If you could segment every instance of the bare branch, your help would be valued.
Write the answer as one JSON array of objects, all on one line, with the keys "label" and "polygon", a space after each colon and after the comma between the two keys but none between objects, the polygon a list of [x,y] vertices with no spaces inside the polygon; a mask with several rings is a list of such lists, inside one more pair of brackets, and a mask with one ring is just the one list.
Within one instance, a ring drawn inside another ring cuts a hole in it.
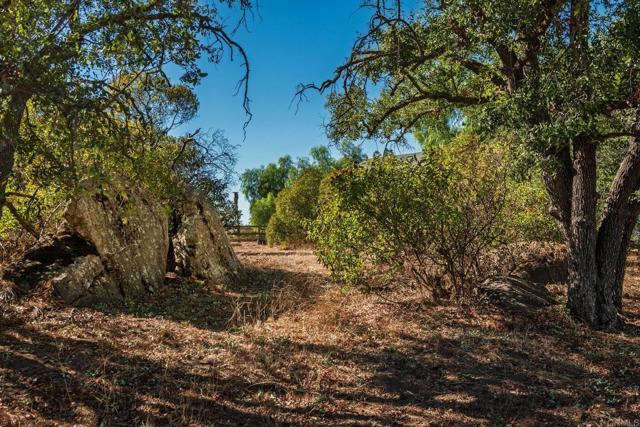
[{"label": "bare branch", "polygon": [[15,219],[16,219],[23,229],[33,236],[34,238],[39,239],[40,237],[39,233],[35,229],[31,224],[22,217],[13,204],[9,201],[5,199],[4,204]]}]

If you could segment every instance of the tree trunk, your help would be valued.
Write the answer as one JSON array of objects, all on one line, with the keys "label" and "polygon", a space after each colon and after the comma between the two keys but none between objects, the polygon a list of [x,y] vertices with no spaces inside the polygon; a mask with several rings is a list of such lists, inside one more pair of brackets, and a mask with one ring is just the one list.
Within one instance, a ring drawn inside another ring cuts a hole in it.
[{"label": "tree trunk", "polygon": [[599,301],[597,293],[596,236],[596,147],[594,143],[585,137],[578,137],[573,141],[574,153],[574,173],[571,198],[571,217],[570,232],[568,244],[569,272],[568,307],[574,315],[592,325],[597,326],[599,321]]},{"label": "tree trunk", "polygon": [[622,311],[622,301],[623,285],[626,268],[626,261],[630,246],[632,234],[640,214],[640,203],[633,203],[629,210],[629,214],[626,221],[621,241],[621,248],[618,257],[615,275],[615,282],[613,288],[613,300],[620,314]]},{"label": "tree trunk", "polygon": [[[622,290],[625,272],[626,260],[633,230],[640,212],[640,203],[631,200],[633,193],[640,187],[640,140],[633,136],[629,142],[629,147],[612,183],[605,205],[602,222],[598,234],[596,254],[598,266],[598,286],[599,304],[601,308],[599,324],[603,327],[611,327],[616,325],[618,321],[618,315],[622,309]],[[640,111],[632,128],[635,132],[640,130]]]},{"label": "tree trunk", "polygon": [[598,318],[596,326],[603,328],[611,328],[617,325],[622,307],[622,289],[631,234],[638,216],[638,209],[634,207],[632,211],[626,210],[616,215],[614,219],[605,218],[598,233],[596,255],[598,275],[597,284],[597,296]]},{"label": "tree trunk", "polygon": [[564,234],[566,241],[569,241],[571,230],[571,206],[572,194],[573,168],[569,144],[562,147],[551,149],[545,153],[544,158],[547,165],[543,170],[543,180],[551,201],[552,209],[550,213],[559,223]]},{"label": "tree trunk", "polygon": [[2,214],[2,209],[5,199],[5,191],[8,179],[12,172],[14,163],[15,148],[20,138],[19,132],[27,101],[27,97],[22,95],[13,95],[10,99],[4,114],[0,120],[0,218]]},{"label": "tree trunk", "polygon": [[[632,194],[640,188],[640,140],[631,137],[627,152],[612,183],[606,202],[601,223],[598,230],[596,218],[597,195],[596,190],[596,144],[586,136],[572,141],[573,152],[563,148],[545,153],[551,167],[543,176],[553,207],[552,213],[559,221],[565,233],[568,248],[569,272],[568,308],[576,316],[595,328],[613,328],[617,326],[622,308],[622,294],[626,263],[632,233],[640,212],[640,202],[632,200]],[[634,129],[640,129],[640,113]]]},{"label": "tree trunk", "polygon": [[[552,199],[556,208],[561,210],[568,245],[569,277],[568,299],[567,304],[573,315],[596,328],[611,328],[617,326],[619,308],[621,297],[616,296],[624,277],[624,265],[629,242],[623,239],[623,234],[628,230],[627,215],[622,214],[620,208],[627,205],[633,184],[629,177],[636,162],[632,159],[628,159],[630,168],[623,173],[627,178],[614,181],[607,203],[606,213],[599,231],[597,226],[596,208],[598,195],[596,188],[596,142],[587,136],[577,136],[572,142],[573,152],[570,203],[570,213],[561,203],[567,204],[566,196],[561,196],[559,201]],[[575,62],[576,69],[587,66],[587,56],[590,2],[586,0],[572,0],[571,7],[569,39],[570,39],[570,52]],[[570,223],[567,228],[566,217],[570,217]],[[560,160],[566,162],[566,155]],[[546,185],[550,191],[555,190]]]}]

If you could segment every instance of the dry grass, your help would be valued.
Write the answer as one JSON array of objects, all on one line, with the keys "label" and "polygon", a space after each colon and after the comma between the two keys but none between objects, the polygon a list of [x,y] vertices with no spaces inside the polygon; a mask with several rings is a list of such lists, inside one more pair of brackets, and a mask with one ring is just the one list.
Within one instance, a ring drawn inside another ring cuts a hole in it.
[{"label": "dry grass", "polygon": [[[120,311],[60,308],[38,298],[13,304],[0,327],[0,425],[163,426],[259,425],[344,426],[573,425],[640,425],[640,272],[637,253],[632,256],[626,288],[627,327],[619,333],[594,332],[572,322],[559,307],[552,307],[525,317],[509,317],[488,307],[448,307],[424,305],[414,294],[392,295],[400,304],[388,304],[388,299],[340,290],[332,286],[309,250],[284,251],[242,243],[235,247],[255,278],[250,289],[224,291],[211,287],[174,281],[153,300]],[[260,299],[260,304],[247,303],[234,315],[240,302]],[[562,298],[562,287],[553,289]]]}]

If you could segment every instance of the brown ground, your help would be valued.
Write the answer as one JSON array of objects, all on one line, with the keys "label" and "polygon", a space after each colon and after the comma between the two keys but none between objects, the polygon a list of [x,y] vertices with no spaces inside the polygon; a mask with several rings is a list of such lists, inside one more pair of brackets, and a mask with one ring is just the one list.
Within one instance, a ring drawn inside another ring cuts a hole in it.
[{"label": "brown ground", "polygon": [[[640,272],[637,255],[633,254],[624,296],[629,325],[620,333],[592,332],[570,320],[559,305],[525,317],[508,317],[488,308],[436,307],[418,303],[416,295],[366,296],[333,287],[309,250],[284,251],[242,243],[236,247],[241,257],[250,267],[255,280],[250,297],[175,280],[152,300],[120,311],[59,308],[37,297],[6,308],[0,326],[0,425],[154,426],[175,425],[199,426],[320,425],[380,426],[511,425],[515,426],[640,425]],[[401,300],[401,304],[388,302],[389,297]]]}]

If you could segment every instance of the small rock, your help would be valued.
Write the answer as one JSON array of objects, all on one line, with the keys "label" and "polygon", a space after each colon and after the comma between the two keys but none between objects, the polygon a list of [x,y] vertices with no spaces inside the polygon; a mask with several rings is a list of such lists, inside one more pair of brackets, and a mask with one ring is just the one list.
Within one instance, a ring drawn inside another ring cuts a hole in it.
[{"label": "small rock", "polygon": [[543,284],[528,281],[524,279],[516,277],[495,277],[486,280],[479,286],[478,290],[487,296],[498,305],[510,311],[525,311],[538,309],[547,306],[555,304],[557,302]]}]

